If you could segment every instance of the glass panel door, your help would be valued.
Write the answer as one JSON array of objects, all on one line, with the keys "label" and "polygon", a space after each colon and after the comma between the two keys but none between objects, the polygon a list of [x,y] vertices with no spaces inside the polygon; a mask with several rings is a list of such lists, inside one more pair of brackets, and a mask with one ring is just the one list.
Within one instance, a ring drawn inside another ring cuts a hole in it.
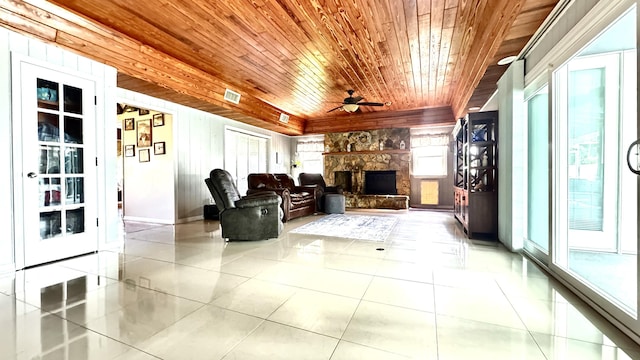
[{"label": "glass panel door", "polygon": [[527,144],[527,194],[527,229],[525,247],[536,256],[538,252],[548,255],[549,251],[549,170],[548,163],[549,151],[548,142],[549,136],[548,127],[549,111],[548,86],[546,85],[527,100],[528,119]]},{"label": "glass panel door", "polygon": [[556,150],[555,167],[555,218],[556,226],[554,256],[554,263],[584,285],[627,313],[637,316],[637,178],[626,167],[626,149],[637,134],[636,85],[636,61],[635,38],[636,29],[634,9],[622,17],[554,73]]},{"label": "glass panel door", "polygon": [[21,64],[22,83],[22,148],[24,204],[25,267],[97,250],[95,190],[89,184],[95,183],[94,149],[86,145],[95,143],[89,139],[95,135],[93,102],[94,87],[93,82],[28,64]]}]

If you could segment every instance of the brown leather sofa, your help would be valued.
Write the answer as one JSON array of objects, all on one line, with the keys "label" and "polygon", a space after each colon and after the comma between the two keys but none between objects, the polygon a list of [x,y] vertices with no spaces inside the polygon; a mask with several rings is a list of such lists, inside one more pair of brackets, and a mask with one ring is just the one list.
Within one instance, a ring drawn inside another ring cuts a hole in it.
[{"label": "brown leather sofa", "polygon": [[289,174],[254,173],[248,175],[248,195],[256,192],[273,191],[279,195],[282,199],[281,206],[284,213],[282,221],[285,222],[291,219],[312,214],[316,212],[316,204],[317,200],[320,196],[318,187],[300,186],[296,186],[294,180]]}]

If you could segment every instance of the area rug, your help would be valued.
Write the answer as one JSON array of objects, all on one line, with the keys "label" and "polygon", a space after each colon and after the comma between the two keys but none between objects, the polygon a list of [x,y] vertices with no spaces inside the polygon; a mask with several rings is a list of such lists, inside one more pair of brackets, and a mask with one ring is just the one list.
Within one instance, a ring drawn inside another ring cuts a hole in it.
[{"label": "area rug", "polygon": [[384,242],[393,229],[397,221],[397,217],[358,215],[337,214],[332,214],[294,229],[290,233],[306,234],[336,237]]}]

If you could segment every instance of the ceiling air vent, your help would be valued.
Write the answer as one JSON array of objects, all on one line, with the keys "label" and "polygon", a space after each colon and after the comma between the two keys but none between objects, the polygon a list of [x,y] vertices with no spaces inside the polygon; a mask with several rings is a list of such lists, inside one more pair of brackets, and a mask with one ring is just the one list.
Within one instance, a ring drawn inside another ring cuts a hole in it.
[{"label": "ceiling air vent", "polygon": [[239,104],[240,99],[241,95],[240,94],[229,89],[226,89],[225,93],[224,94],[224,99],[230,102],[237,104]]},{"label": "ceiling air vent", "polygon": [[289,115],[282,113],[281,112],[279,119],[280,122],[284,123],[288,123],[289,119]]}]

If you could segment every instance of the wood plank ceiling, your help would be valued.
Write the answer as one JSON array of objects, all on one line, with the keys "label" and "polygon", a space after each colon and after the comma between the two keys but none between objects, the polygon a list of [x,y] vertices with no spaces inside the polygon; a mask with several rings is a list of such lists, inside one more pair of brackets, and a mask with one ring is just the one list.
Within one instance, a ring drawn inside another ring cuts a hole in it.
[{"label": "wood plank ceiling", "polygon": [[[517,55],[559,0],[168,0],[146,1],[114,0],[52,0],[57,6],[38,0],[0,0],[0,25],[47,41],[116,67],[119,73],[118,86],[190,106],[286,134],[297,134],[393,127],[410,127],[449,123],[466,113],[469,106],[482,106],[496,89],[496,81],[507,68],[495,64],[505,55]],[[340,104],[348,88],[371,102],[391,103],[381,107],[363,107],[353,115],[342,111],[326,112]],[[240,105],[231,104],[222,98],[225,87],[242,94]],[[290,115],[289,123],[278,122],[280,112]]]}]

